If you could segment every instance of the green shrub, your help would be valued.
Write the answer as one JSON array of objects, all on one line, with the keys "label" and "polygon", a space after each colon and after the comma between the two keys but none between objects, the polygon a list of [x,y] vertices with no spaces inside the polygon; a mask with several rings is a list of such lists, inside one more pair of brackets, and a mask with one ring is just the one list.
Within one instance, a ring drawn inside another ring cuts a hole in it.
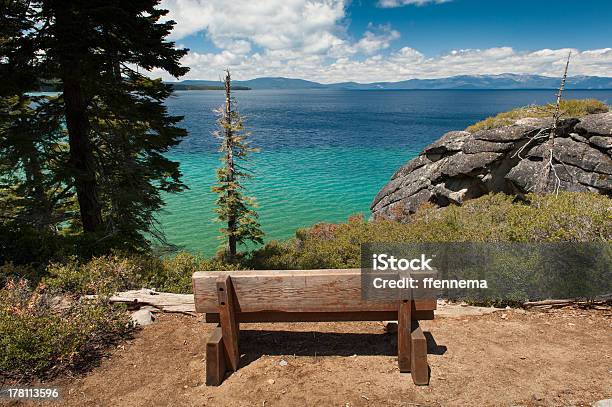
[{"label": "green shrub", "polygon": [[[473,132],[510,125],[522,118],[539,118],[550,117],[552,119],[556,105],[554,104],[542,105],[534,105],[518,108],[507,112],[503,112],[493,117],[489,117],[466,128],[466,131]],[[568,100],[561,100],[560,109],[563,118],[576,117],[581,117],[589,114],[609,112],[609,107],[604,103],[595,99],[572,99]]]},{"label": "green shrub", "polygon": [[161,291],[180,293],[192,293],[192,276],[194,272],[199,271],[224,270],[235,270],[241,267],[214,259],[208,259],[186,252],[181,252],[170,258],[163,259],[161,268],[157,274],[149,276],[147,280],[148,287],[154,287]]},{"label": "green shrub", "polygon": [[186,252],[180,252],[174,256],[163,259],[154,256],[142,255],[116,254],[92,258],[89,262],[81,263],[75,258],[67,262],[50,265],[48,269],[49,277],[44,280],[49,286],[67,293],[110,295],[116,292],[146,287],[166,292],[183,293],[192,293],[192,276],[195,271],[212,270],[231,270],[240,269],[239,265],[225,263],[215,259],[208,259]]},{"label": "green shrub", "polygon": [[49,277],[44,280],[49,286],[67,293],[72,293],[81,295],[90,294],[110,295],[115,292],[135,288],[140,288],[145,273],[142,265],[130,257],[122,257],[115,255],[109,255],[94,258],[85,263],[80,263],[76,258],[64,263],[51,264],[48,269]]},{"label": "green shrub", "polygon": [[8,281],[15,279],[25,279],[29,281],[33,281],[37,282],[41,275],[42,274],[40,270],[32,264],[17,265],[12,262],[8,262],[0,266],[0,288],[4,287]]},{"label": "green shrub", "polygon": [[[8,268],[17,267],[24,265],[29,269],[27,273],[31,281],[38,281],[44,276],[46,266],[51,259],[59,260],[64,254],[67,243],[65,238],[57,235],[47,230],[43,230],[14,223],[4,223],[0,222],[0,267],[9,263],[15,265]],[[0,282],[0,287],[2,287],[2,282]]]},{"label": "green shrub", "polygon": [[50,305],[55,302],[50,290],[42,285],[32,291],[25,280],[10,280],[4,288],[0,290],[0,364],[0,376],[7,378],[24,378],[52,376],[66,369],[77,369],[85,366],[111,344],[130,331],[129,317],[122,307],[112,306],[102,301],[72,302],[66,307],[55,309]]},{"label": "green shrub", "polygon": [[257,269],[355,268],[360,266],[360,245],[364,243],[387,242],[407,243],[428,242],[529,242],[562,241],[587,242],[596,241],[612,241],[612,207],[610,198],[593,193],[576,193],[564,192],[557,195],[530,195],[528,203],[514,201],[513,197],[502,194],[492,194],[468,201],[462,206],[451,206],[440,209],[425,205],[405,223],[382,220],[375,222],[366,222],[362,217],[352,217],[347,223],[335,224],[318,224],[309,229],[297,231],[295,238],[284,242],[273,241],[252,254],[250,266]]}]

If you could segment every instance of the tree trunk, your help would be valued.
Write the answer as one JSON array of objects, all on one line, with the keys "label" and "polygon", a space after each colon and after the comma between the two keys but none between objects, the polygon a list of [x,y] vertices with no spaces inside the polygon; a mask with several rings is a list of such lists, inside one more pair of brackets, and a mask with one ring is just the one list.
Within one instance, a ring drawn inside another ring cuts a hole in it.
[{"label": "tree trunk", "polygon": [[86,110],[79,82],[67,75],[63,78],[64,88],[64,98],[66,114],[66,122],[69,136],[70,158],[73,170],[77,195],[84,232],[96,232],[102,223],[101,211],[98,197],[96,176],[92,145],[89,139],[89,125],[85,110]]},{"label": "tree trunk", "polygon": [[[235,172],[233,156],[233,145],[231,99],[231,80],[229,71],[227,71],[225,81],[226,104],[225,115],[226,122],[225,133],[225,140],[227,144],[226,155],[226,164],[227,176],[229,183],[233,183],[235,180]],[[230,209],[228,219],[228,253],[230,261],[233,261],[237,252],[237,244],[236,237],[233,233],[236,228],[236,216]],[[234,192],[233,187],[227,189],[228,201],[231,203]]]},{"label": "tree trunk", "polygon": [[[81,64],[80,58],[73,55],[82,51],[76,43],[74,48],[67,50],[60,56],[66,122],[69,138],[70,158],[83,227],[86,233],[96,232],[102,224],[101,206],[99,201],[93,148],[90,138],[90,127],[87,112],[87,103],[83,94]],[[60,43],[71,44],[75,43],[74,32],[74,16],[67,10],[58,7],[55,11],[58,26],[57,39]]]}]

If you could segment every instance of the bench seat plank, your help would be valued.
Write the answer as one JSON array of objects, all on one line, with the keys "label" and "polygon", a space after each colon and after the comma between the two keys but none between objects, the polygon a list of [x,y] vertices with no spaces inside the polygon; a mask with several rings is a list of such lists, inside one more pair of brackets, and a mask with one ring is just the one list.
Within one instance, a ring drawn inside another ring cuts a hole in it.
[{"label": "bench seat plank", "polygon": [[[361,296],[361,269],[337,269],[333,270],[254,270],[225,272],[221,271],[196,272],[193,277],[193,287],[196,311],[202,313],[218,313],[218,303],[216,281],[219,276],[230,275],[236,295],[236,311],[240,313],[249,313],[267,311],[316,313],[321,312],[337,312],[398,311],[398,300],[380,301],[366,301]],[[436,299],[418,299],[413,302],[416,311],[428,311],[436,309]]]}]

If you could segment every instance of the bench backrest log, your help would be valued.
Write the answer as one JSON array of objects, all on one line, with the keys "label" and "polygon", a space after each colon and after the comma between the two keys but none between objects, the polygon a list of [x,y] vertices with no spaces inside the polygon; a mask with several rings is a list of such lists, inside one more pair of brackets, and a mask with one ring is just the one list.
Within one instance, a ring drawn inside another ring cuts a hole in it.
[{"label": "bench backrest log", "polygon": [[[370,320],[397,320],[398,300],[367,301],[361,298],[361,269],[327,269],[325,270],[278,270],[220,271],[196,272],[193,277],[193,288],[196,312],[205,313],[207,322],[217,322],[219,306],[217,288],[217,278],[229,275],[232,281],[238,322],[266,322]],[[433,311],[436,307],[436,300],[432,299],[417,299],[412,302],[412,319],[417,320],[433,319]]]}]

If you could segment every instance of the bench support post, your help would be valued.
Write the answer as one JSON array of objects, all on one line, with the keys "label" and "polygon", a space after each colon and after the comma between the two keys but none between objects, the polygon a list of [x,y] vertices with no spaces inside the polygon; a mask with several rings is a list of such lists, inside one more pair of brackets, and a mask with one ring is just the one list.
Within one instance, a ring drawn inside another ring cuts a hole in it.
[{"label": "bench support post", "polygon": [[411,334],[411,374],[413,381],[416,385],[427,385],[429,382],[429,368],[427,360],[427,342],[421,328],[416,320],[416,327]]},{"label": "bench support post", "polygon": [[400,372],[409,372],[411,368],[411,300],[400,300],[398,312],[398,338],[397,342],[398,346],[398,363]]},{"label": "bench support post", "polygon": [[213,331],[206,345],[206,385],[213,386],[217,386],[221,384],[224,379],[226,371],[226,357],[223,342],[222,331],[221,327],[217,327]]},{"label": "bench support post", "polygon": [[228,368],[234,371],[238,369],[240,355],[238,342],[239,338],[239,324],[236,315],[236,308],[237,304],[231,278],[229,275],[218,277],[216,282],[218,298],[219,315],[223,341],[223,345],[227,362]]},{"label": "bench support post", "polygon": [[412,321],[412,300],[401,300],[398,312],[398,364],[400,372],[410,372],[414,383],[418,385],[427,385],[429,382],[429,368],[427,360],[427,344],[426,339],[417,320]]}]

